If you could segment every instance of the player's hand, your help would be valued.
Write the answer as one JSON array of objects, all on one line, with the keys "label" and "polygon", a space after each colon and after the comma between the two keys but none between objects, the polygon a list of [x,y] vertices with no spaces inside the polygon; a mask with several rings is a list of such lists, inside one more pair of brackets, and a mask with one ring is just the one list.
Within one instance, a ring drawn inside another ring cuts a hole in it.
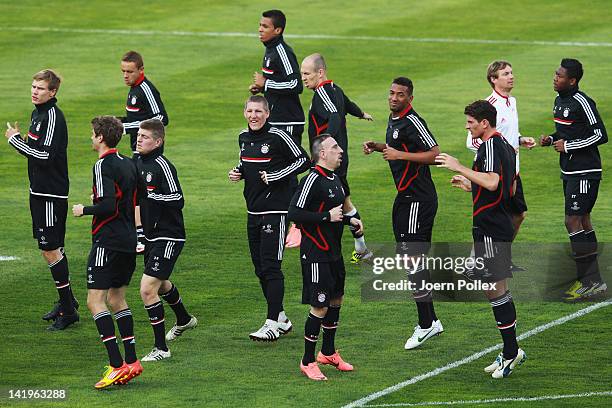
[{"label": "player's hand", "polygon": [[263,89],[265,85],[265,77],[259,72],[254,72],[253,77],[253,85],[254,85],[260,89]]},{"label": "player's hand", "polygon": [[330,222],[341,222],[343,219],[343,209],[342,211],[343,204],[340,204],[340,205],[329,210],[330,216]]},{"label": "player's hand", "polygon": [[229,180],[233,182],[237,182],[241,180],[242,178],[242,176],[240,172],[237,168],[232,168],[228,173]]},{"label": "player's hand", "polygon": [[383,159],[387,161],[396,160],[400,160],[401,154],[401,152],[393,148],[386,145],[382,152],[383,156]]},{"label": "player's hand", "polygon": [[350,223],[355,229],[354,228],[354,233],[358,234],[362,234],[364,229],[363,223],[360,219],[356,218],[351,218]]},{"label": "player's hand", "polygon": [[7,129],[5,133],[5,137],[8,139],[9,139],[15,135],[20,133],[19,126],[18,122],[15,122],[14,125],[11,125],[8,121],[7,123]]},{"label": "player's hand", "polygon": [[260,176],[262,181],[267,185],[269,184],[267,177],[267,172],[265,171],[259,171]]},{"label": "player's hand", "polygon": [[554,141],[553,144],[555,151],[562,153],[564,153],[566,152],[565,147],[565,141],[564,139],[561,139]]},{"label": "player's hand", "polygon": [[363,150],[364,154],[368,155],[375,151],[376,143],[372,141],[367,141],[363,143]]},{"label": "player's hand", "polygon": [[73,215],[76,217],[80,217],[84,215],[83,214],[84,206],[81,204],[74,204],[72,208]]},{"label": "player's hand", "polygon": [[374,120],[372,116],[366,112],[364,112],[362,117],[360,119],[366,120],[368,121],[372,121]]},{"label": "player's hand", "polygon": [[459,188],[467,192],[471,192],[471,182],[465,177],[461,175],[456,175],[451,178],[451,183],[452,187]]},{"label": "player's hand", "polygon": [[249,87],[249,92],[253,95],[255,95],[261,92],[261,89],[255,85],[253,84],[252,83]]},{"label": "player's hand", "polygon": [[456,158],[445,153],[441,153],[435,157],[435,162],[438,168],[446,168],[452,171],[457,172],[461,169],[462,165]]},{"label": "player's hand", "polygon": [[530,137],[520,137],[520,145],[524,147],[525,148],[530,149],[534,148],[537,144],[534,138]]},{"label": "player's hand", "polygon": [[552,143],[552,137],[551,137],[547,135],[541,135],[540,140],[540,145],[543,146],[550,146]]}]

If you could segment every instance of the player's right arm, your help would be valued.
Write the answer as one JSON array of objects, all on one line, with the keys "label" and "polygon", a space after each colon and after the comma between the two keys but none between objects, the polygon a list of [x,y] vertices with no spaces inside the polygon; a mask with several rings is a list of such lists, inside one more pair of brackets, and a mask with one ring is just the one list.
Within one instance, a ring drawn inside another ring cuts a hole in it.
[{"label": "player's right arm", "polygon": [[363,143],[363,151],[366,155],[370,154],[374,152],[383,152],[383,150],[388,146],[384,143],[379,143],[372,141],[367,141]]},{"label": "player's right arm", "polygon": [[315,90],[317,97],[313,107],[315,109],[317,116],[324,118],[328,126],[325,132],[329,134],[333,137],[337,137],[342,123],[340,115],[337,108],[335,93],[326,91],[326,86],[322,86]]},{"label": "player's right arm", "polygon": [[331,211],[319,212],[311,210],[311,205],[317,188],[316,183],[317,176],[316,173],[311,173],[307,176],[302,178],[297,190],[292,199],[289,208],[288,215],[288,219],[298,224],[318,224],[332,221],[332,215],[335,215],[337,220],[335,222],[342,220],[342,213],[341,206],[339,206],[339,215],[335,208]]},{"label": "player's right arm", "polygon": [[[241,180],[242,178],[242,167],[241,154],[241,150],[239,150],[239,156],[238,165],[233,168],[229,170],[228,175],[229,180],[233,182],[237,182]],[[241,146],[240,136],[237,145]]]},{"label": "player's right arm", "polygon": [[62,141],[62,136],[66,138],[66,129],[65,122],[56,119],[56,109],[50,109],[47,117],[41,124],[41,131],[39,137],[40,146],[34,147],[29,145],[21,137],[17,123],[6,132],[8,143],[15,148],[17,152],[30,159],[36,161],[38,165],[48,165],[53,162]]}]

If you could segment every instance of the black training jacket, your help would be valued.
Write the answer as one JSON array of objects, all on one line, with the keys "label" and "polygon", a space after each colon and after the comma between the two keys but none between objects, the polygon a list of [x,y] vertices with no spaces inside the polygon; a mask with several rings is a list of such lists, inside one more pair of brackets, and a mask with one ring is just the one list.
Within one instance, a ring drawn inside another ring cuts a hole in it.
[{"label": "black training jacket", "polygon": [[139,177],[138,201],[140,206],[141,219],[145,237],[149,241],[165,240],[176,241],[185,241],[185,231],[182,210],[184,206],[184,198],[176,169],[173,164],[163,156],[159,148],[146,155],[139,156],[136,161]]},{"label": "black training jacket", "polygon": [[300,70],[295,53],[284,41],[282,35],[264,43],[266,48],[262,64],[262,73],[266,79],[263,92],[270,106],[270,116],[269,121],[272,126],[279,126],[304,125],[305,120],[299,97],[303,90],[303,85],[301,79]]},{"label": "black training jacket", "polygon": [[[306,153],[301,146],[297,145],[286,132],[266,124],[262,129],[255,131],[246,128],[239,134],[240,162],[237,168],[241,173],[245,183],[243,192],[246,202],[248,213],[253,215],[274,214],[286,214],[289,206],[293,191],[291,181],[295,176],[307,170],[310,163]],[[260,171],[265,171],[267,175],[268,185],[261,178]]]},{"label": "black training jacket", "polygon": [[608,142],[607,132],[598,112],[594,101],[576,87],[564,92],[560,92],[556,98],[553,110],[553,119],[555,123],[556,131],[551,136],[554,141],[561,139],[565,140],[565,151],[560,154],[561,179],[601,179],[602,169],[598,146]]},{"label": "black training jacket", "polygon": [[30,127],[25,142],[18,133],[9,139],[9,144],[28,159],[28,173],[30,184],[30,191],[32,195],[54,199],[68,199],[69,185],[67,157],[68,134],[66,122],[63,113],[56,105],[57,99],[52,97],[47,103],[35,105],[35,109],[32,113]]}]

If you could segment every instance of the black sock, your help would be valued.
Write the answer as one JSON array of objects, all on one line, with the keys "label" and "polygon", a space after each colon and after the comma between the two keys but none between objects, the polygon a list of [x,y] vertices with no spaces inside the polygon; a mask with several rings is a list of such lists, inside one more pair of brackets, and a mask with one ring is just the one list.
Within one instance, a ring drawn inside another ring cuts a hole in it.
[{"label": "black sock", "polygon": [[322,354],[329,356],[333,355],[336,351],[335,346],[335,336],[337,327],[339,323],[339,317],[341,305],[334,306],[330,305],[325,316],[322,321],[323,337],[322,349],[321,350]]},{"label": "black sock", "polygon": [[569,234],[571,244],[572,254],[576,264],[577,278],[580,282],[587,283],[585,278],[588,272],[589,261],[586,258],[588,254],[591,244],[587,241],[587,237],[584,231],[580,230]]},{"label": "black sock", "polygon": [[187,324],[191,320],[191,315],[187,312],[185,307],[183,303],[178,290],[174,284],[172,284],[172,288],[167,293],[160,295],[168,304],[172,309],[176,317],[177,321],[177,325],[183,326]]},{"label": "black sock", "polygon": [[109,311],[106,310],[93,316],[100,336],[107,350],[109,361],[111,366],[117,368],[123,366],[123,360],[116,340],[114,323]]},{"label": "black sock", "polygon": [[436,315],[434,306],[433,299],[429,304],[431,316],[432,318],[432,322],[438,320],[437,315]]},{"label": "black sock", "polygon": [[49,267],[57,289],[61,306],[61,313],[72,315],[75,311],[72,299],[73,297],[70,286],[68,265],[66,257],[62,255],[61,259],[49,265]]},{"label": "black sock", "polygon": [[282,308],[284,293],[284,279],[275,279],[267,282],[267,319],[277,321],[279,313],[283,310]]},{"label": "black sock", "polygon": [[588,266],[586,271],[585,276],[590,282],[599,282],[603,281],[600,272],[598,261],[597,259],[598,255],[598,243],[595,231],[593,229],[589,231],[585,231],[585,237],[588,244],[588,251],[591,255],[587,259]]},{"label": "black sock", "polygon": [[145,305],[145,309],[146,309],[149,316],[150,322],[153,329],[155,340],[155,347],[159,349],[164,351],[168,351],[165,339],[165,327],[164,320],[165,322],[163,303],[159,301],[150,305]]},{"label": "black sock", "polygon": [[133,317],[130,309],[128,308],[115,313],[115,318],[122,340],[124,346],[125,362],[129,364],[134,363],[137,359],[135,348],[135,343],[134,328]]},{"label": "black sock", "polygon": [[314,315],[310,312],[305,323],[304,335],[305,341],[305,346],[304,355],[302,359],[302,364],[306,366],[306,365],[311,363],[315,361],[315,350],[322,322],[323,319]]},{"label": "black sock", "polygon": [[[413,297],[415,301],[417,309],[419,325],[422,329],[431,328],[435,314],[433,308],[432,291],[419,290],[413,291]],[[409,276],[410,281],[416,284],[417,287],[421,287],[424,282],[426,283],[430,282],[429,270],[425,269]]]},{"label": "black sock", "polygon": [[[70,286],[70,294],[73,304],[75,307],[76,308],[77,303],[78,303],[76,299],[72,290],[72,286]],[[64,247],[61,247],[60,249],[65,259],[67,264],[69,263]],[[67,268],[69,269],[68,266]]]},{"label": "black sock", "polygon": [[490,300],[496,322],[504,343],[503,350],[503,355],[505,359],[511,359],[517,356],[518,350],[518,344],[516,338],[516,311],[509,291],[501,296]]}]

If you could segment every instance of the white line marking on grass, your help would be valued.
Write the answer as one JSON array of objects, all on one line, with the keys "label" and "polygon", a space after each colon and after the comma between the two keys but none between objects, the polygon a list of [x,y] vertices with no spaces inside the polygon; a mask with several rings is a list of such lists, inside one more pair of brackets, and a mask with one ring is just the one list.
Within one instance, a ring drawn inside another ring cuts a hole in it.
[{"label": "white line marking on grass", "polygon": [[[503,344],[497,344],[481,351],[428,372],[414,377],[384,389],[368,395],[360,399],[343,406],[343,408],[362,407],[366,404],[374,400],[404,388],[408,386],[443,373],[444,372],[474,361],[496,350],[502,349]],[[601,308],[612,305],[612,298],[579,310],[575,312],[530,330],[517,337],[517,340],[522,340],[542,332],[550,328],[561,325],[567,322],[585,315]]]},{"label": "white line marking on grass", "polygon": [[[578,42],[574,41],[512,40],[475,39],[463,38],[428,38],[406,37],[376,36],[360,36],[313,34],[285,34],[285,38],[296,39],[319,39],[326,40],[359,41],[402,42],[427,43],[485,44],[514,45],[543,46],[552,46],[601,47],[612,47],[612,42]],[[109,29],[70,28],[50,27],[14,27],[0,26],[0,31],[43,32],[73,33],[86,34],[129,35],[184,37],[234,37],[257,38],[257,34],[240,32],[213,32],[179,31],[141,30]]]},{"label": "white line marking on grass", "polygon": [[502,402],[527,402],[564,399],[593,397],[604,396],[612,396],[612,391],[604,391],[602,392],[591,392],[576,394],[554,395],[547,395],[535,397],[514,397],[490,399],[472,400],[440,401],[431,402],[409,403],[382,404],[370,405],[366,405],[366,407],[405,407],[428,406],[438,406],[442,405],[446,406],[451,405],[478,404],[488,404]]},{"label": "white line marking on grass", "polygon": [[0,256],[0,261],[8,261],[19,260],[20,258],[12,256]]}]

